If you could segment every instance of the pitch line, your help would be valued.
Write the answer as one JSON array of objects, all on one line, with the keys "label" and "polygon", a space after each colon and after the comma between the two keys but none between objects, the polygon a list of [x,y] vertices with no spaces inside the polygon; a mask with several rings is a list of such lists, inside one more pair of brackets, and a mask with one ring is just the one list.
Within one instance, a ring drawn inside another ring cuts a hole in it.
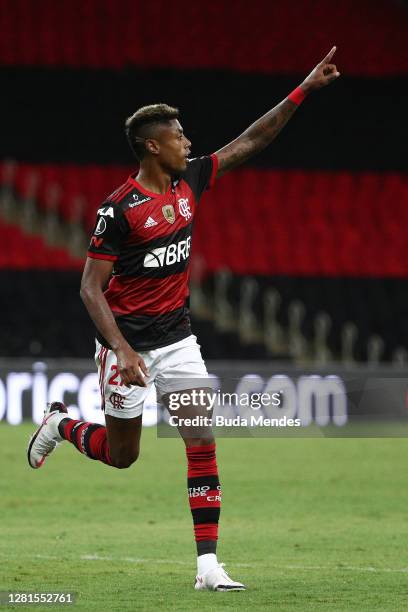
[{"label": "pitch line", "polygon": [[[370,566],[345,566],[339,565],[335,566],[279,565],[271,565],[267,563],[241,563],[232,563],[236,567],[268,567],[280,570],[309,571],[347,571],[356,572],[385,573],[408,573],[408,567],[400,568],[378,568]],[[76,560],[91,561],[124,562],[134,564],[138,564],[179,565],[192,567],[194,564],[190,562],[173,559],[139,558],[135,557],[123,557],[101,556],[97,554],[80,555]],[[37,554],[34,558],[53,560],[61,560],[61,557],[54,555],[45,555]]]}]

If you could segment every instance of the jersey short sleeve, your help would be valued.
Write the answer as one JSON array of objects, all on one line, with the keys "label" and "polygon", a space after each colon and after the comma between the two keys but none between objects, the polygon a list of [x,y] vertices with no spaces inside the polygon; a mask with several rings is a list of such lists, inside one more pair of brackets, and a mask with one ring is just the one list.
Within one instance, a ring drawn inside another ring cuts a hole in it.
[{"label": "jersey short sleeve", "polygon": [[188,166],[182,176],[182,177],[190,186],[194,194],[196,201],[198,202],[204,191],[212,187],[215,181],[218,167],[218,160],[216,154],[211,154],[213,155],[194,158],[188,162]]},{"label": "jersey short sleeve", "polygon": [[105,203],[98,209],[96,223],[93,232],[88,250],[88,256],[92,258],[116,261],[119,255],[121,245],[129,230],[129,226],[125,216],[121,208],[116,204]]}]

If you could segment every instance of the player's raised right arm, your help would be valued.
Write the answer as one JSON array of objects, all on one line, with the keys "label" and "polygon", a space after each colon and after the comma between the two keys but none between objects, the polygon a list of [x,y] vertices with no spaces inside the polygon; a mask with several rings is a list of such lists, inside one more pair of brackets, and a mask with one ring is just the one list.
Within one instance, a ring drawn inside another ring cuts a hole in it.
[{"label": "player's raised right arm", "polygon": [[218,163],[217,177],[243,163],[264,149],[273,141],[296,111],[298,105],[307,94],[331,83],[340,75],[335,65],[330,63],[337,47],[333,47],[330,51],[295,90],[285,99],[256,121],[243,132],[239,137],[216,152]]},{"label": "player's raised right arm", "polygon": [[113,262],[99,259],[95,259],[88,257],[86,261],[81,283],[80,295],[94,324],[112,348],[117,357],[118,371],[125,385],[129,387],[131,385],[146,386],[143,374],[147,376],[148,371],[142,357],[130,347],[120,331],[103,293],[103,289],[111,276],[113,266]]}]

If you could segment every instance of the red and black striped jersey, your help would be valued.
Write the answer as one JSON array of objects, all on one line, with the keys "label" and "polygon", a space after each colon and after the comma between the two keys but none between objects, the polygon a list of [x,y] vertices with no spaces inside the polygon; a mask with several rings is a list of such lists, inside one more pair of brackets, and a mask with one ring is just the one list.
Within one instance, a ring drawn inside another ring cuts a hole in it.
[{"label": "red and black striped jersey", "polygon": [[[180,340],[191,334],[188,306],[188,287],[192,233],[194,219],[198,202],[203,192],[214,184],[218,164],[217,158],[215,154],[190,160],[184,173],[172,182],[166,194],[158,194],[146,190],[132,176],[102,203],[97,213],[97,218],[88,252],[88,257],[114,261],[113,273],[104,295],[115,317],[116,323],[129,344],[137,351],[159,348]],[[97,332],[98,341],[109,348],[107,341]]]}]

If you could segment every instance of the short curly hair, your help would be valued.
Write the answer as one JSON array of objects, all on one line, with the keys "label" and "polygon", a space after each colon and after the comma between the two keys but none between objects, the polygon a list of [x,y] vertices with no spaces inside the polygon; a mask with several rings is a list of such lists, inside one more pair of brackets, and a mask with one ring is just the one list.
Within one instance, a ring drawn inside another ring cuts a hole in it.
[{"label": "short curly hair", "polygon": [[125,123],[125,131],[129,144],[137,159],[141,161],[146,154],[145,139],[151,136],[150,128],[155,125],[160,124],[165,124],[174,119],[179,119],[179,109],[175,108],[163,103],[159,103],[142,107],[127,119]]}]

